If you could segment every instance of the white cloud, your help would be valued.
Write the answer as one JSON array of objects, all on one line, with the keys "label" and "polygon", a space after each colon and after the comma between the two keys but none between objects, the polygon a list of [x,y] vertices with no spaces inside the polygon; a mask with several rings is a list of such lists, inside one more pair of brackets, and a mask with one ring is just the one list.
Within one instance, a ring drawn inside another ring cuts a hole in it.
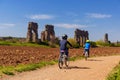
[{"label": "white cloud", "polygon": [[112,15],[106,14],[94,13],[87,13],[87,15],[86,13],[87,17],[96,18],[108,18],[112,17]]},{"label": "white cloud", "polygon": [[82,28],[87,27],[89,26],[77,24],[70,24],[62,23],[60,24],[54,24],[54,26],[66,28]]},{"label": "white cloud", "polygon": [[0,27],[14,27],[15,25],[16,24],[8,23],[2,23],[1,25],[0,23]]},{"label": "white cloud", "polygon": [[32,15],[28,17],[31,19],[39,20],[42,19],[53,19],[54,17],[54,16],[43,14],[40,14],[36,15]]}]

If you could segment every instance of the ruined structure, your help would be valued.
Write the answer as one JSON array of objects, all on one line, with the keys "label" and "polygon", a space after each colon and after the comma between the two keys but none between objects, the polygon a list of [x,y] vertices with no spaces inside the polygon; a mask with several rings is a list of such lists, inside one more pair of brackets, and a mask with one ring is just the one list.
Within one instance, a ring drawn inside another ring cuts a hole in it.
[{"label": "ruined structure", "polygon": [[54,26],[52,25],[45,25],[45,30],[41,32],[41,41],[49,41],[54,42],[55,41],[55,37]]},{"label": "ruined structure", "polygon": [[27,39],[27,42],[38,42],[38,24],[34,22],[29,22],[28,25],[27,37],[26,41]]},{"label": "ruined structure", "polygon": [[108,38],[108,34],[106,33],[105,32],[104,38],[104,42],[107,43],[109,42]]},{"label": "ruined structure", "polygon": [[76,28],[74,37],[76,41],[79,45],[79,46],[83,46],[87,39],[89,39],[89,35],[88,31],[86,31],[77,29]]}]

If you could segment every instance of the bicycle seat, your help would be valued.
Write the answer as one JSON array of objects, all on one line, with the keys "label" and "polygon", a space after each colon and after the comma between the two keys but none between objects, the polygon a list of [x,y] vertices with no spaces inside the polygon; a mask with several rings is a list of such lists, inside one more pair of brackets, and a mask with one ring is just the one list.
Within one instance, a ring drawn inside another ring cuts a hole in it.
[{"label": "bicycle seat", "polygon": [[65,50],[60,50],[60,52],[65,52]]}]

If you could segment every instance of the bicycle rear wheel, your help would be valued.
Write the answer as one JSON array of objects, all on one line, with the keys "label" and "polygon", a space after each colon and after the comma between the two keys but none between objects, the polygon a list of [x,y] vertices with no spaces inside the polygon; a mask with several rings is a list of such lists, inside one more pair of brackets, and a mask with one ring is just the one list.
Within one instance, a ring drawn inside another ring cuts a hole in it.
[{"label": "bicycle rear wheel", "polygon": [[68,57],[67,59],[66,57],[64,62],[66,67],[70,66],[69,65]]},{"label": "bicycle rear wheel", "polygon": [[67,55],[64,53],[63,56],[63,64],[66,66],[64,67],[68,67],[68,63],[69,64]]},{"label": "bicycle rear wheel", "polygon": [[88,56],[88,52],[86,50],[85,55],[85,60],[87,60]]}]

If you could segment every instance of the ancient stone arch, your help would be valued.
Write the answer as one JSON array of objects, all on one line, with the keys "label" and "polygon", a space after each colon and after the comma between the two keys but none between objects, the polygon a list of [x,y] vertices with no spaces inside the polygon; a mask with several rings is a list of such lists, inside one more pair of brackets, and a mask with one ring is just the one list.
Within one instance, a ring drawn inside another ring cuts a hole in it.
[{"label": "ancient stone arch", "polygon": [[74,37],[76,41],[79,45],[79,46],[83,46],[85,43],[88,38],[89,40],[89,35],[88,31],[80,30],[81,29],[77,29],[76,28]]},{"label": "ancient stone arch", "polygon": [[54,26],[52,25],[45,25],[45,30],[41,32],[41,41],[49,41],[54,42],[55,40],[55,35]]},{"label": "ancient stone arch", "polygon": [[27,39],[27,42],[38,42],[38,24],[34,22],[29,22],[28,25],[27,37],[26,41]]}]

